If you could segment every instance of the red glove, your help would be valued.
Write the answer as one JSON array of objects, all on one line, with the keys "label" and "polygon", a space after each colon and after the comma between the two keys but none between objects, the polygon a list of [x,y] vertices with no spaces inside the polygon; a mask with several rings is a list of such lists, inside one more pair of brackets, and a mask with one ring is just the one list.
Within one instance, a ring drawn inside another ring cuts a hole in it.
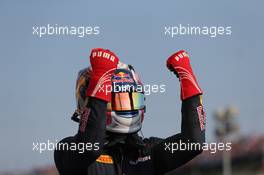
[{"label": "red glove", "polygon": [[168,69],[172,71],[176,74],[180,81],[181,85],[181,99],[184,100],[190,97],[197,95],[202,94],[202,91],[198,84],[195,76],[193,72],[191,67],[188,53],[183,50],[182,50],[178,52],[169,57],[167,61],[167,65]]},{"label": "red glove", "polygon": [[117,56],[112,52],[110,50],[106,50],[101,48],[96,48],[91,51],[90,60],[91,65],[92,69],[91,78],[86,92],[87,96],[94,97],[101,99],[105,101],[109,102],[111,98],[111,91],[112,87],[111,78],[114,72],[117,67],[119,60]]}]

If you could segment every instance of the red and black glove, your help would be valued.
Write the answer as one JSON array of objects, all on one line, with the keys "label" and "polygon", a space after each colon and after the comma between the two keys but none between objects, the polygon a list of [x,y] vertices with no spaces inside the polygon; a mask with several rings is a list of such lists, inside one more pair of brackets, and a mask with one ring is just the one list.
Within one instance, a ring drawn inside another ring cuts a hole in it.
[{"label": "red and black glove", "polygon": [[168,69],[172,71],[176,74],[180,81],[181,85],[181,99],[184,100],[190,97],[197,95],[202,94],[202,91],[198,84],[195,76],[192,70],[188,53],[183,50],[182,50],[178,52],[169,57],[167,61],[167,65]]},{"label": "red and black glove", "polygon": [[114,53],[109,50],[107,50],[100,48],[96,48],[91,51],[90,60],[92,70],[91,74],[91,78],[87,90],[86,95],[92,97],[98,98],[103,100],[109,102],[111,98],[111,91],[112,87],[111,78],[114,72],[117,67],[119,60],[119,59]]}]

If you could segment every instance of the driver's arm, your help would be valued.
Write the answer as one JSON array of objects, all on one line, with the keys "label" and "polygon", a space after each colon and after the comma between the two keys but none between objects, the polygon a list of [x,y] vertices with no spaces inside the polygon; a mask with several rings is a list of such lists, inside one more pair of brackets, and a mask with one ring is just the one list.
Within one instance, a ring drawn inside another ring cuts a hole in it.
[{"label": "driver's arm", "polygon": [[[91,51],[90,60],[92,71],[88,86],[86,95],[89,98],[87,106],[81,111],[81,115],[78,132],[74,137],[69,137],[62,140],[59,144],[77,145],[77,150],[55,150],[54,157],[56,166],[58,170],[61,175],[76,174],[81,174],[86,171],[88,166],[92,163],[99,157],[102,152],[103,147],[104,143],[106,122],[106,106],[111,97],[111,93],[107,92],[107,88],[111,85],[111,78],[114,71],[117,67],[119,60],[115,54],[108,50],[98,48]],[[81,146],[81,151],[79,147],[79,146]]]},{"label": "driver's arm", "polygon": [[201,96],[202,92],[198,84],[190,65],[188,53],[181,51],[174,54],[168,59],[167,63],[167,67],[176,74],[180,81],[181,85],[182,114],[181,133],[176,134],[165,139],[157,141],[154,145],[151,150],[151,154],[152,158],[154,164],[155,172],[159,175],[169,172],[184,164],[192,159],[201,153],[202,153],[202,147],[205,140],[205,114],[203,108]]}]

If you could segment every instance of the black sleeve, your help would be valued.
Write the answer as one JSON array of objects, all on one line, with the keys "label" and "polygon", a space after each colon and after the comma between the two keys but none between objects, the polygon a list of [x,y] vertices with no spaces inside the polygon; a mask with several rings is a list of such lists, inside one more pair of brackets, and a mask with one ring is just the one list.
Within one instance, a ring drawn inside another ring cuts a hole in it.
[{"label": "black sleeve", "polygon": [[205,130],[204,128],[205,116],[201,102],[200,96],[195,96],[190,98],[183,101],[182,106],[182,116],[181,133],[174,135],[163,140],[157,139],[156,144],[152,147],[151,152],[152,159],[154,164],[154,168],[157,175],[161,175],[171,171],[184,164],[192,159],[202,152],[202,146],[205,141]]},{"label": "black sleeve", "polygon": [[[57,148],[54,153],[54,157],[55,163],[60,175],[75,174],[82,174],[87,171],[87,167],[95,161],[100,155],[102,151],[105,136],[106,118],[106,106],[107,102],[94,98],[90,98],[87,107],[85,111],[82,115],[80,120],[78,133],[73,137],[68,137],[59,142],[57,145]],[[62,144],[75,145],[80,145],[76,147],[82,149],[73,150],[74,148],[72,145],[70,149],[65,150],[65,147],[59,146],[58,145],[64,145]]]}]

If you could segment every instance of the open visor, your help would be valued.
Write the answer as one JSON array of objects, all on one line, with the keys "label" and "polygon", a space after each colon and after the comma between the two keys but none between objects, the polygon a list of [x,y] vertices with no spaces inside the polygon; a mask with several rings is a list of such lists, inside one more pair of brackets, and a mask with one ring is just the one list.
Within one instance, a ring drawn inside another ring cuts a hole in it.
[{"label": "open visor", "polygon": [[107,104],[107,110],[110,111],[127,111],[143,109],[145,106],[144,102],[145,100],[144,94],[143,93],[133,92],[121,92],[119,93],[112,93],[112,97],[111,101],[112,102]]}]

